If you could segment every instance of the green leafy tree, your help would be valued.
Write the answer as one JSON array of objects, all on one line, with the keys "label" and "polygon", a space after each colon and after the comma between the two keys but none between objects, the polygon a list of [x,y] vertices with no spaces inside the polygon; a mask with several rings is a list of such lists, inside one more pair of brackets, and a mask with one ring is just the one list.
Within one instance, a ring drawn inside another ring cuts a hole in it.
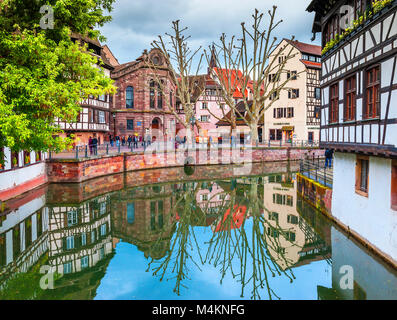
[{"label": "green leafy tree", "polygon": [[[68,138],[62,138],[58,135],[63,132],[55,125],[57,119],[70,123],[75,122],[80,109],[80,101],[91,95],[111,94],[116,91],[112,81],[95,64],[101,63],[96,56],[90,53],[87,47],[72,41],[70,36],[72,32],[94,39],[105,40],[96,29],[112,19],[104,13],[111,11],[114,0],[56,0],[48,1],[0,0],[0,147],[8,146],[14,150],[59,151],[70,146],[72,141]],[[53,28],[42,29],[39,24],[44,15],[39,9],[44,5],[49,5],[53,10],[54,23]]]}]

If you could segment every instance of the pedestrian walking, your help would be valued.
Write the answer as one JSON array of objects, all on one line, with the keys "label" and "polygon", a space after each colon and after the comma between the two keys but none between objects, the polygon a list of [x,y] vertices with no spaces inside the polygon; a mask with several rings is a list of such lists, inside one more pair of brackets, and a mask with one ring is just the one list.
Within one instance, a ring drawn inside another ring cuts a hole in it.
[{"label": "pedestrian walking", "polygon": [[326,157],[325,164],[325,168],[330,168],[332,167],[333,151],[334,153],[333,149],[326,149],[325,154],[325,159]]},{"label": "pedestrian walking", "polygon": [[127,140],[129,149],[131,146],[131,142],[132,144],[133,138],[130,136],[132,135],[129,135]]},{"label": "pedestrian walking", "polygon": [[118,136],[116,136],[116,146],[119,147],[120,145],[120,137]]},{"label": "pedestrian walking", "polygon": [[92,150],[94,154],[94,155],[98,155],[97,154],[98,140],[95,134],[94,137],[92,140]]},{"label": "pedestrian walking", "polygon": [[138,148],[138,137],[136,136],[133,137],[133,142],[134,148]]},{"label": "pedestrian walking", "polygon": [[88,142],[90,154],[91,155],[93,151],[93,147],[92,138],[90,135]]}]

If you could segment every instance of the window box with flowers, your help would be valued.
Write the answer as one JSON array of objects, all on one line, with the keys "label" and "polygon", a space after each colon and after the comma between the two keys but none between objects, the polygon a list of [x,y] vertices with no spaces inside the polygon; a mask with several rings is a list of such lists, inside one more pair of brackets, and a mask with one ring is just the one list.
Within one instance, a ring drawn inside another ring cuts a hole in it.
[{"label": "window box with flowers", "polygon": [[351,26],[345,30],[340,34],[336,34],[335,37],[326,43],[322,51],[322,55],[331,52],[335,49],[336,45],[340,43],[348,37],[354,34],[362,28],[366,21],[370,21],[376,18],[382,14],[382,10],[391,5],[395,0],[380,0],[373,2],[370,9],[366,11],[359,17],[353,21]]}]

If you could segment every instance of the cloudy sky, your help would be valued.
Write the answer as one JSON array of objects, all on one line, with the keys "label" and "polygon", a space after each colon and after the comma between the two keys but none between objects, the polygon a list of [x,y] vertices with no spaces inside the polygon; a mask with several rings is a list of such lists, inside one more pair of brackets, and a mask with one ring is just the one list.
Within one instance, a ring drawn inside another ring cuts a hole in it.
[{"label": "cloudy sky", "polygon": [[[121,64],[134,60],[139,57],[144,49],[150,49],[152,41],[156,39],[158,35],[171,31],[171,22],[179,19],[183,26],[189,27],[188,32],[191,36],[189,44],[192,49],[202,46],[206,48],[214,41],[218,40],[220,35],[224,33],[229,36],[241,34],[241,22],[251,22],[253,13],[255,8],[262,12],[266,12],[274,5],[278,6],[277,17],[283,21],[274,34],[279,39],[284,37],[289,38],[294,35],[297,40],[311,43],[311,28],[314,15],[305,11],[311,0],[116,0],[112,14],[113,20],[101,29],[102,34],[107,38],[107,43]],[[314,44],[319,44],[317,40]]]}]

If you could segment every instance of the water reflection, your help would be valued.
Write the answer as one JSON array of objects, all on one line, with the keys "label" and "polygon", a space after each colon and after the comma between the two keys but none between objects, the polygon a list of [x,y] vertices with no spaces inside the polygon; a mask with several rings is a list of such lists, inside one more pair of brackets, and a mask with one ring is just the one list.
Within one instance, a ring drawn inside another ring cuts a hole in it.
[{"label": "water reflection", "polygon": [[[91,299],[95,298],[182,299],[316,299],[397,299],[397,279],[395,273],[348,238],[320,214],[297,196],[295,178],[288,165],[277,168],[258,168],[254,175],[246,177],[229,177],[226,170],[207,168],[206,174],[214,178],[200,180],[196,175],[189,179],[171,181],[167,183],[139,186],[139,181],[155,180],[159,175],[159,170],[148,171],[131,184],[128,176],[113,176],[99,179],[80,185],[55,185],[36,190],[24,197],[7,202],[0,217],[0,299]],[[340,267],[347,264],[355,269],[354,290],[340,290]],[[45,290],[40,287],[41,266],[48,266],[54,273],[54,288]],[[127,281],[146,282],[135,290],[120,289]],[[183,169],[174,169],[169,175],[183,176]],[[131,280],[133,271],[139,273],[139,278]]]}]

